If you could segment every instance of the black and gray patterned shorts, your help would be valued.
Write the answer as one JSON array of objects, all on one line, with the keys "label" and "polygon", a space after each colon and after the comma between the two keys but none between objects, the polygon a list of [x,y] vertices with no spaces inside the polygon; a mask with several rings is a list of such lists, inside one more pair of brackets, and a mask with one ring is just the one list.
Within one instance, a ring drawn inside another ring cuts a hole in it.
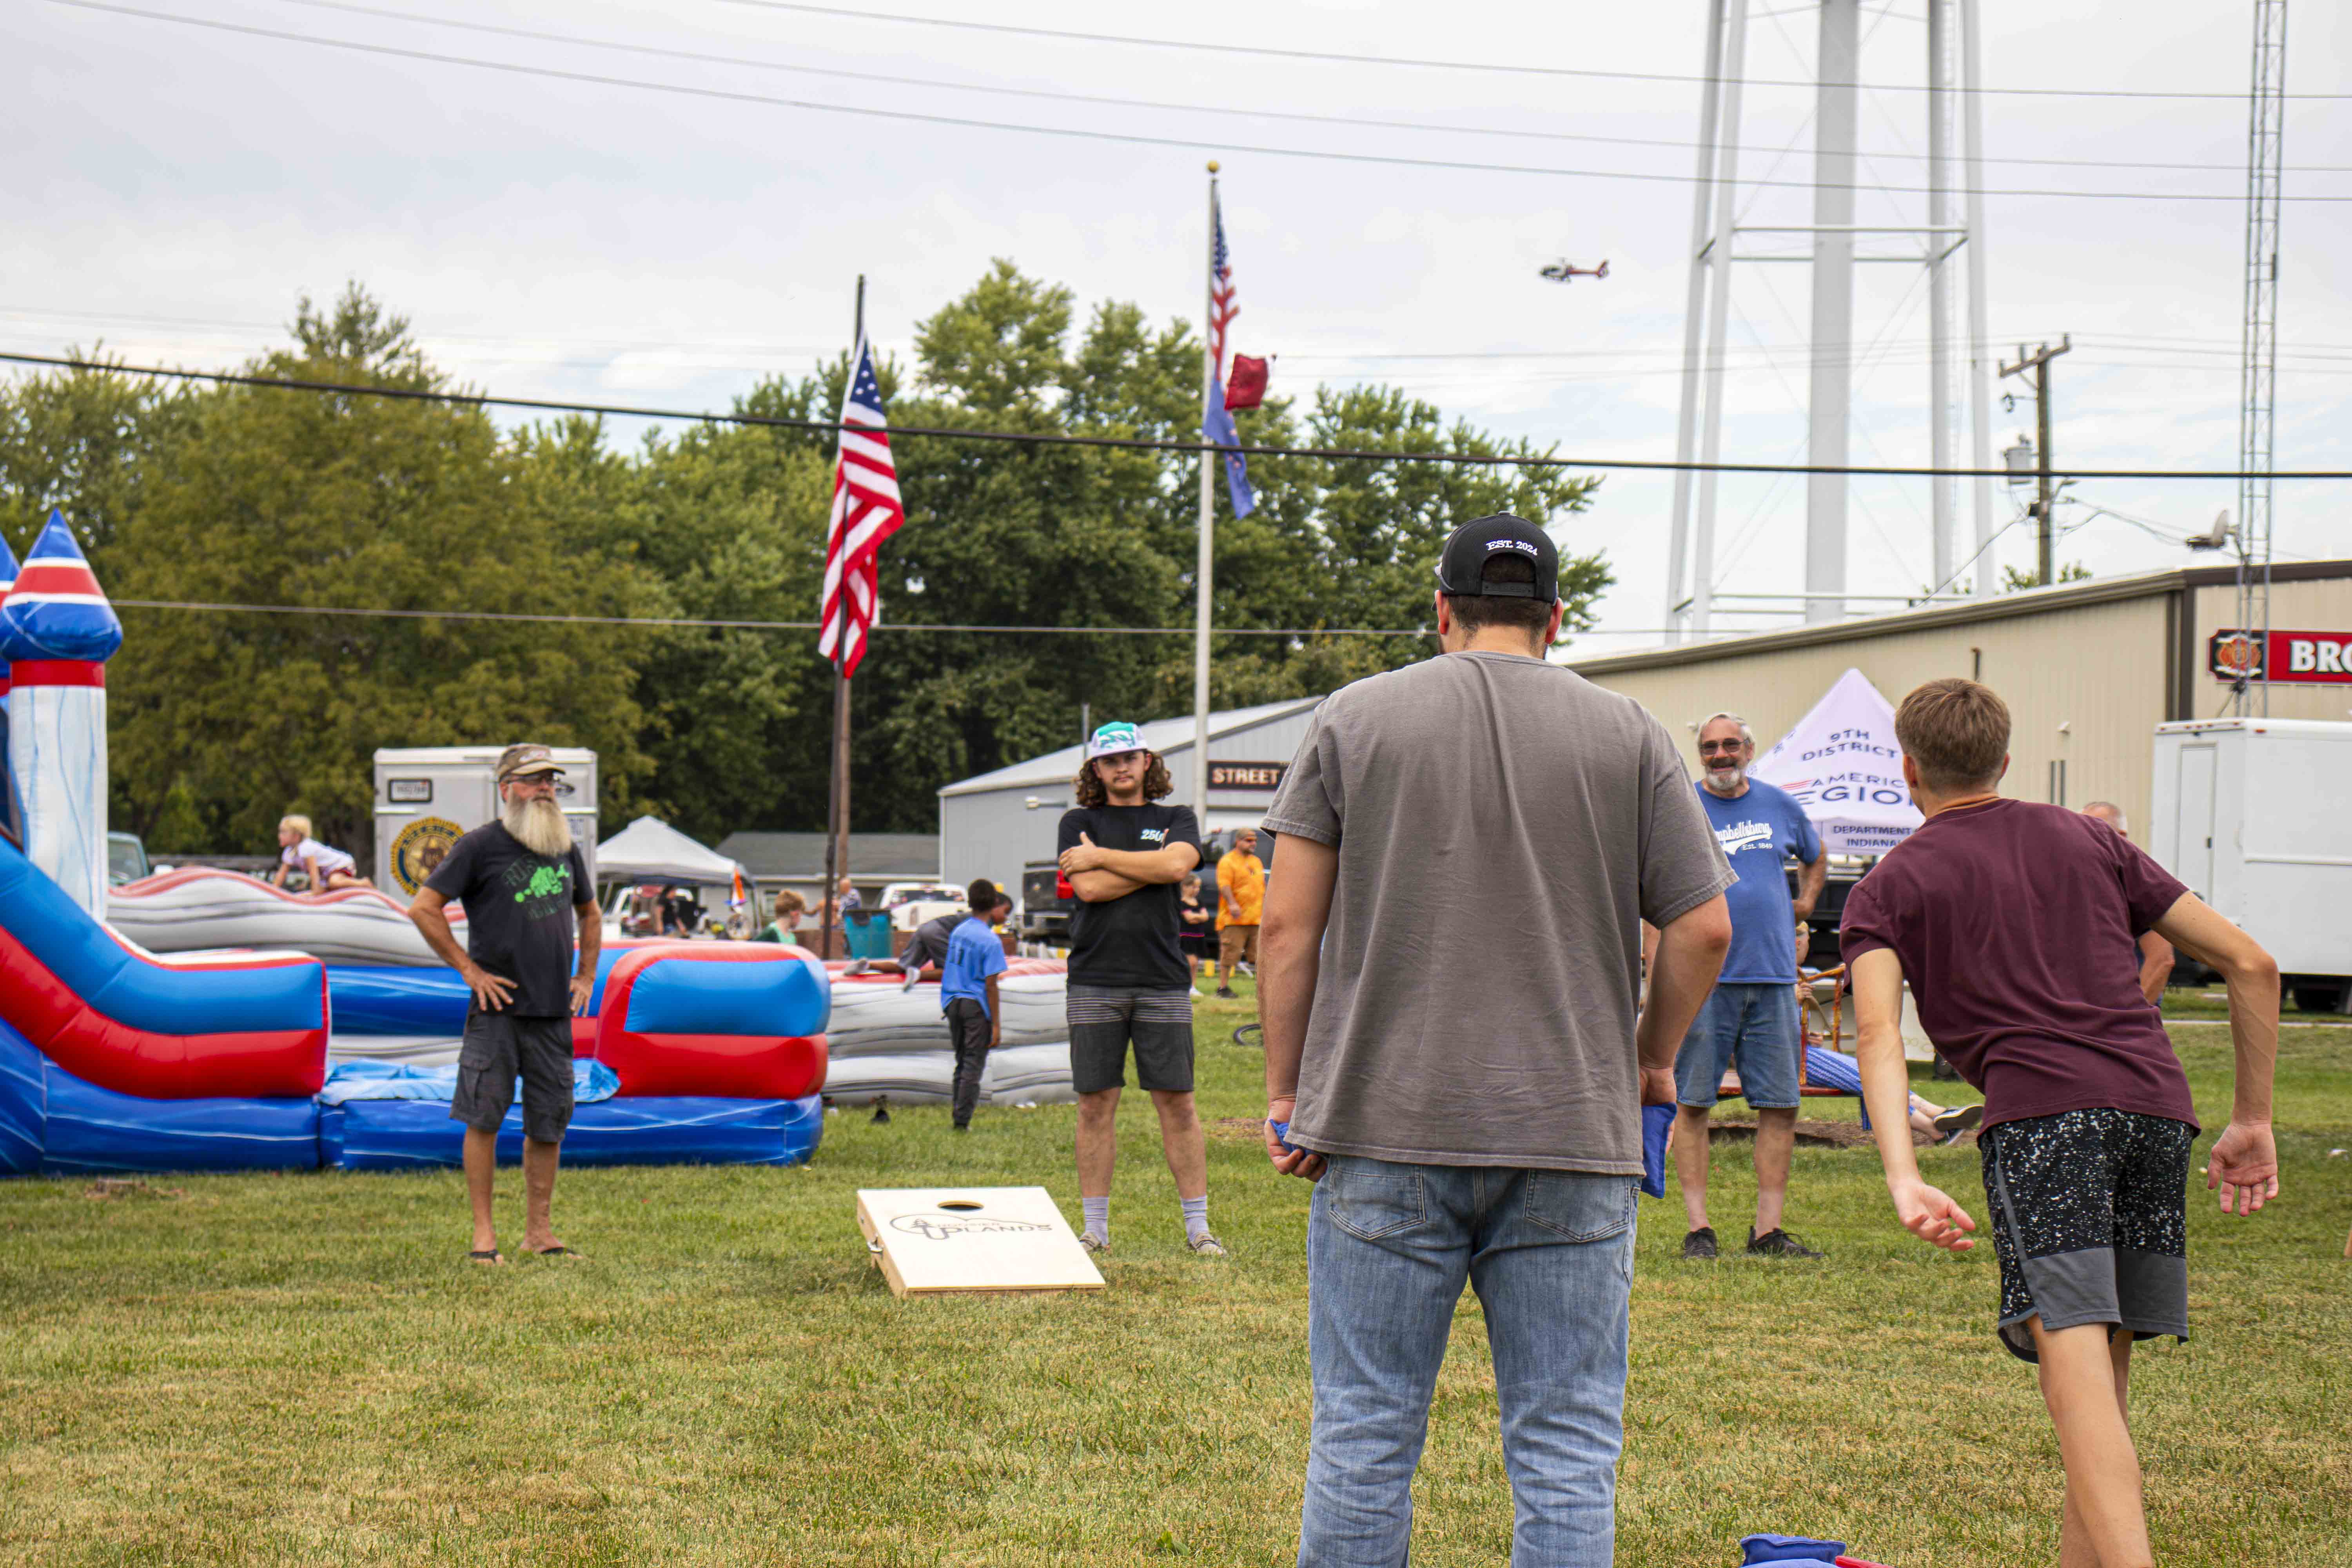
[{"label": "black and gray patterned shorts", "polygon": [[1190,991],[1097,986],[1073,983],[1066,986],[1066,1017],[1069,1031],[1074,1090],[1081,1095],[1124,1087],[1126,1058],[1131,1041],[1139,1084],[1147,1090],[1190,1092],[1193,1089],[1194,1047]]},{"label": "black and gray patterned shorts", "polygon": [[2167,1334],[2187,1340],[2186,1191],[2194,1127],[2168,1118],[2110,1109],[2086,1109],[1996,1124],[1979,1134],[1979,1145],[2000,1278],[1999,1334],[2011,1352],[2030,1363],[2039,1361],[2026,1321],[2039,1314],[2047,1331],[2098,1322],[2142,1340]]}]

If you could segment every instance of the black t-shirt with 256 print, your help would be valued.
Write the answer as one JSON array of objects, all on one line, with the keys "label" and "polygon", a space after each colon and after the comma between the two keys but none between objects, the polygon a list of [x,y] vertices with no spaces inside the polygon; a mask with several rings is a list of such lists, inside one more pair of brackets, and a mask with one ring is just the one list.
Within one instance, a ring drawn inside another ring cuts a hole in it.
[{"label": "black t-shirt with 256 print", "polygon": [[516,983],[506,1011],[523,1017],[563,1017],[570,1014],[569,984],[573,970],[575,906],[593,900],[583,858],[576,844],[560,857],[541,856],[526,847],[500,823],[493,822],[460,837],[425,886],[465,908],[468,955],[485,971]]},{"label": "black t-shirt with 256 print", "polygon": [[[1181,991],[1191,988],[1191,973],[1180,945],[1179,885],[1171,882],[1144,886],[1117,900],[1078,904],[1072,917],[1068,980],[1079,984]],[[1191,808],[1152,804],[1135,806],[1076,807],[1066,812],[1060,822],[1056,854],[1079,846],[1082,833],[1099,847],[1112,850],[1150,852],[1181,843],[1201,849],[1196,816]]]}]

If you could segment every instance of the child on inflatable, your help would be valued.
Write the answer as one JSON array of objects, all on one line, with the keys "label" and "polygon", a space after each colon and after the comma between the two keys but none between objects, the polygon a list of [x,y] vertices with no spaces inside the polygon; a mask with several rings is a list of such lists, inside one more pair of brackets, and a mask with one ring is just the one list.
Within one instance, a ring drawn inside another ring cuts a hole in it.
[{"label": "child on inflatable", "polygon": [[281,848],[278,867],[271,880],[274,886],[283,889],[290,873],[299,870],[308,878],[310,892],[321,892],[346,887],[364,887],[369,885],[357,874],[355,859],[348,852],[328,847],[313,837],[313,825],[307,816],[296,814],[282,817],[277,833]]}]

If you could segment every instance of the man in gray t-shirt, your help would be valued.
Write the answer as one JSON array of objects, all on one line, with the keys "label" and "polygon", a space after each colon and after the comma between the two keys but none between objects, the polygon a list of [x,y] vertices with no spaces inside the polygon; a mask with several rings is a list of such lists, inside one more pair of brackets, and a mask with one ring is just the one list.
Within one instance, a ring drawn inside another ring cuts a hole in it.
[{"label": "man in gray t-shirt", "polygon": [[[1277,1170],[1317,1179],[1307,1237],[1313,1410],[1300,1562],[1402,1563],[1409,1545],[1412,1474],[1454,1310],[1465,1280],[1484,1303],[1518,1521],[1514,1560],[1585,1568],[1612,1562],[1636,1182],[1643,1171],[1640,1104],[1671,1104],[1675,1049],[1713,983],[1731,934],[1723,892],[1734,881],[1670,737],[1641,707],[1542,658],[1559,629],[1556,547],[1536,524],[1498,515],[1457,529],[1439,559],[1438,658],[1349,685],[1321,705],[1263,825],[1282,838],[1261,930],[1261,1003],[1269,1096],[1267,1145]],[[1662,931],[1647,1006],[1637,1014],[1642,921]]]}]

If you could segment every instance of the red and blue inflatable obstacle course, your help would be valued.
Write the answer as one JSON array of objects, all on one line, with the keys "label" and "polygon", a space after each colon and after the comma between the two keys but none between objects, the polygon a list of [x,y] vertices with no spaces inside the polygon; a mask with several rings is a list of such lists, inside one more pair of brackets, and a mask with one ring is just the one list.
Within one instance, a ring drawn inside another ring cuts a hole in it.
[{"label": "red and blue inflatable obstacle course", "polygon": [[[613,1098],[578,1104],[562,1148],[567,1164],[706,1163],[788,1164],[805,1163],[821,1137],[830,989],[823,963],[804,949],[763,944],[732,947],[672,941],[606,953],[589,1018],[574,1019],[575,1055],[609,1067],[619,1082]],[[394,1169],[458,1163],[463,1130],[448,1120],[446,1101],[353,1098],[322,1110],[320,1140],[330,1163],[343,1169]],[[499,1156],[510,1162],[520,1156],[520,1106],[500,1131]]]},{"label": "red and blue inflatable obstacle course", "polygon": [[[85,912],[6,839],[0,837],[0,1173],[395,1167],[457,1163],[463,1133],[442,1101],[352,1100],[323,1110],[315,1098],[326,1078],[331,1009],[325,966],[305,954],[253,954],[163,962],[136,949]],[[564,1147],[570,1163],[800,1163],[811,1157],[822,1132],[823,1033],[831,1003],[821,963],[798,949],[769,948],[753,960],[682,942],[620,954],[607,975],[626,971],[627,986],[596,1022],[595,1046],[609,1022],[619,1094],[579,1108]],[[501,1136],[501,1155],[520,1156],[519,1110]]]}]

